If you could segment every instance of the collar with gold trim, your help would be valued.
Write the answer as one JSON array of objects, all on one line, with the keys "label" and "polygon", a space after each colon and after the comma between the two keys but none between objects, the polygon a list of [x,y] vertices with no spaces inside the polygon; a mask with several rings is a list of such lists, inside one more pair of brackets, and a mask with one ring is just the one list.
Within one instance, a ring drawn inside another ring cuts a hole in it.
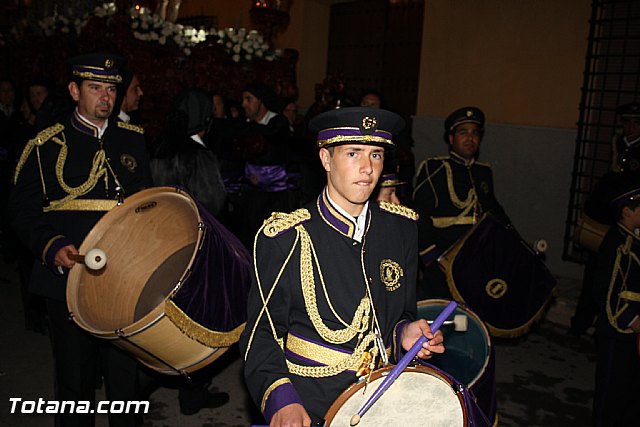
[{"label": "collar with gold trim", "polygon": [[453,151],[450,151],[450,157],[453,162],[466,166],[470,166],[474,164],[476,160],[473,158],[469,160],[462,157]]},{"label": "collar with gold trim", "polygon": [[[100,129],[96,126],[90,123],[81,117],[76,108],[72,115],[70,120],[73,127],[80,132],[93,137],[97,139],[100,135]],[[108,125],[108,122],[106,122],[102,132],[103,134]]]},{"label": "collar with gold trim", "polygon": [[318,211],[322,219],[331,227],[346,237],[353,238],[356,230],[356,219],[350,216],[345,215],[340,212],[332,202],[328,199],[327,188],[320,194],[317,200],[317,205]]}]

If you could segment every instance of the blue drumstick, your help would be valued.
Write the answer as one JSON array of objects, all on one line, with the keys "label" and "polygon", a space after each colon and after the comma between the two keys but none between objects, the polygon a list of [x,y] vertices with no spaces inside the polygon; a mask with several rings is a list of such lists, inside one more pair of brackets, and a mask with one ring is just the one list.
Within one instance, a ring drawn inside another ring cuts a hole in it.
[{"label": "blue drumstick", "polygon": [[[350,425],[354,426],[358,424],[361,418],[367,411],[391,385],[400,374],[414,358],[427,340],[425,336],[421,335],[411,348],[391,371],[359,411],[350,419]],[[432,323],[431,328],[433,335],[439,329],[444,322],[453,312],[457,306],[456,301],[451,301]]]}]

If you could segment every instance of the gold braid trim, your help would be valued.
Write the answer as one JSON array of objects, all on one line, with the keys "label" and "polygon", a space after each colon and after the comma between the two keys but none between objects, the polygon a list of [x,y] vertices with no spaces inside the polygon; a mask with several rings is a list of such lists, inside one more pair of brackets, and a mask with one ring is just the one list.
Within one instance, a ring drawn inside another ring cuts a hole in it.
[{"label": "gold braid trim", "polygon": [[275,237],[281,233],[290,229],[305,221],[309,220],[312,217],[307,209],[301,208],[291,213],[273,212],[269,218],[265,220],[263,225],[264,229],[263,231],[266,236],[271,238]]},{"label": "gold braid trim", "polygon": [[[628,305],[625,299],[622,298],[622,295],[635,294],[627,289],[627,279],[632,260],[638,265],[640,265],[640,261],[635,253],[631,249],[633,242],[633,236],[628,236],[623,244],[618,247],[616,251],[616,256],[607,294],[606,312],[610,325],[620,333],[635,333],[631,328],[619,328],[617,324],[617,320],[621,313]],[[620,289],[617,293],[618,297],[615,306],[615,313],[610,303],[614,292],[614,286],[619,276],[621,283]],[[628,258],[625,266],[622,265],[622,259],[624,255]]]},{"label": "gold braid trim", "polygon": [[54,125],[41,131],[37,134],[35,138],[29,140],[22,152],[15,170],[13,181],[14,185],[16,183],[19,175],[30,154],[34,147],[38,147],[42,145],[49,140],[54,136],[64,130],[64,126],[58,123]]},{"label": "gold braid trim", "polygon": [[318,309],[316,296],[312,254],[315,255],[310,237],[302,225],[298,227],[301,245],[300,258],[300,269],[302,289],[306,307],[307,313],[314,327],[322,339],[330,343],[337,344],[343,344],[353,339],[359,333],[363,333],[368,327],[370,307],[370,299],[366,296],[362,298],[358,307],[350,324],[346,324],[336,313],[331,304],[322,276],[317,258],[315,258],[316,262],[323,286],[324,293],[331,310],[338,320],[347,327],[337,330],[330,329],[323,321]]},{"label": "gold braid trim", "polygon": [[286,267],[294,252],[299,240],[299,235],[296,235],[296,238],[286,258],[281,267],[279,272],[274,281],[266,297],[263,290],[258,269],[257,256],[256,250],[258,237],[263,230],[266,224],[266,220],[265,222],[255,235],[253,249],[253,262],[258,291],[263,305],[257,317],[252,329],[244,356],[245,362],[252,346],[252,342],[261,319],[263,315],[266,315],[274,339],[282,350],[284,347],[284,339],[278,337],[275,327],[268,308],[268,304]]},{"label": "gold braid trim", "polygon": [[237,343],[245,326],[244,322],[233,330],[226,332],[220,332],[211,330],[199,324],[192,319],[185,313],[171,300],[165,301],[165,313],[175,326],[187,336],[203,345],[210,347],[227,347]]},{"label": "gold braid trim", "polygon": [[462,209],[466,209],[465,212],[467,212],[476,204],[477,200],[475,189],[473,188],[470,189],[465,200],[459,199],[455,191],[453,180],[453,175],[451,165],[447,162],[443,162],[446,171],[448,188],[449,195],[452,202],[457,208]]},{"label": "gold braid trim", "polygon": [[134,125],[126,122],[120,121],[118,121],[117,124],[118,127],[136,132],[140,134],[144,134],[144,128],[140,126]]},{"label": "gold braid trim", "polygon": [[102,176],[107,177],[107,168],[105,167],[106,159],[106,155],[103,149],[98,150],[94,156],[91,169],[88,178],[84,183],[77,187],[69,187],[64,180],[64,166],[66,161],[68,150],[64,134],[62,140],[55,138],[52,139],[61,146],[60,152],[56,164],[55,170],[58,183],[61,187],[68,195],[59,200],[51,201],[50,206],[50,210],[58,210],[60,205],[63,205],[69,201],[86,194],[92,190]]},{"label": "gold braid trim", "polygon": [[419,216],[414,210],[403,205],[389,202],[385,201],[380,201],[379,204],[381,210],[397,215],[402,216],[411,220],[416,221],[418,220]]},{"label": "gold braid trim", "polygon": [[281,385],[286,384],[292,382],[287,378],[282,378],[278,380],[277,380],[268,387],[263,396],[261,403],[261,412],[263,412],[264,413],[266,402],[272,391],[274,390]]},{"label": "gold braid trim", "polygon": [[[376,337],[373,332],[369,332],[355,349],[351,355],[347,355],[341,360],[334,365],[322,366],[305,366],[297,364],[287,360],[287,365],[290,372],[299,376],[308,377],[319,378],[337,375],[349,369],[353,369],[358,366],[361,358],[363,354],[372,343],[375,343]],[[374,361],[378,352],[378,348],[374,345],[371,351]]]},{"label": "gold braid trim", "polygon": [[640,293],[631,291],[622,291],[624,292],[620,292],[620,298],[629,301],[640,302]]}]

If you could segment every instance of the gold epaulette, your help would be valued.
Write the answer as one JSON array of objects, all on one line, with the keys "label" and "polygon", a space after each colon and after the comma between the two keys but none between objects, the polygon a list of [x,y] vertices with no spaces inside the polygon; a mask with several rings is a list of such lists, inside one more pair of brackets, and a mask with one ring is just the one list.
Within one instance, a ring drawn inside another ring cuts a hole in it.
[{"label": "gold epaulette", "polygon": [[417,221],[419,217],[418,213],[412,209],[406,206],[389,202],[384,201],[380,201],[379,204],[381,210],[410,219],[410,220]]},{"label": "gold epaulette", "polygon": [[481,162],[476,161],[475,164],[482,166],[484,166],[490,168],[491,168],[491,164],[487,163]]},{"label": "gold epaulette", "polygon": [[269,218],[264,221],[263,231],[266,236],[271,238],[276,237],[286,231],[291,229],[300,224],[309,220],[312,217],[307,209],[302,208],[290,213],[277,212],[273,212]]},{"label": "gold epaulette", "polygon": [[41,146],[56,135],[64,130],[64,126],[59,123],[51,126],[39,132],[30,142],[33,141],[33,145],[34,144],[38,146]]},{"label": "gold epaulette", "polygon": [[121,121],[117,121],[117,127],[129,130],[142,134],[144,134],[144,129],[140,126],[135,125]]},{"label": "gold epaulette", "polygon": [[34,147],[38,147],[43,145],[65,129],[61,123],[57,123],[39,132],[34,138],[29,140],[25,146],[17,163],[12,181],[14,185],[16,183],[21,171]]},{"label": "gold epaulette", "polygon": [[427,161],[432,160],[442,161],[445,160],[449,159],[449,156],[435,156],[437,157],[432,157],[427,159]]}]

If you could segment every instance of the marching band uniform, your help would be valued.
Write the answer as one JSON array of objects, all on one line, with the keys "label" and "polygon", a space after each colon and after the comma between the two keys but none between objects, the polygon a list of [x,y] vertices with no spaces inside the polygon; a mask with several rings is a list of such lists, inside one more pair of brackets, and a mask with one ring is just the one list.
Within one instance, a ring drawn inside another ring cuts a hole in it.
[{"label": "marching band uniform", "polygon": [[[506,225],[510,222],[504,210],[494,195],[492,172],[490,166],[472,159],[467,160],[451,150],[448,156],[430,158],[420,164],[416,177],[416,185],[413,196],[414,208],[419,214],[418,225],[419,238],[418,242],[420,258],[429,271],[426,275],[430,277],[428,281],[431,292],[440,293],[432,296],[449,297],[445,279],[438,266],[434,261],[476,224],[485,213],[490,213]],[[484,115],[478,108],[467,107],[451,114],[445,122],[445,127],[448,131],[463,123],[477,123],[481,129],[484,124]],[[418,299],[425,297],[424,290],[419,287]]]},{"label": "marching band uniform", "polygon": [[[27,143],[16,168],[10,206],[14,228],[23,241],[41,262],[34,263],[29,286],[34,293],[45,296],[51,325],[50,329],[56,372],[56,400],[94,401],[96,370],[99,362],[104,377],[108,398],[112,400],[135,400],[136,360],[83,331],[70,321],[66,301],[67,270],[54,264],[56,253],[65,246],[72,244],[78,248],[87,234],[105,212],[116,206],[123,198],[151,184],[148,159],[141,128],[119,121],[107,122],[101,130],[82,117],[76,108],[66,119],[42,131]],[[74,58],[68,62],[78,85],[84,80],[116,84],[121,81],[117,66],[124,61],[118,56],[103,54],[89,54]],[[59,415],[61,425],[93,425],[93,415],[82,416],[68,413]],[[109,415],[111,425],[135,425],[135,414],[125,414],[120,416]]]},{"label": "marching band uniform", "polygon": [[[631,330],[631,325],[640,314],[640,239],[636,233],[618,221],[607,233],[598,251],[597,265],[593,291],[599,312],[596,324],[596,346],[597,350],[596,381],[594,401],[594,426],[623,426],[635,424],[640,416],[639,400],[640,366],[637,331]],[[612,203],[624,207],[640,196],[640,188],[615,199]]]},{"label": "marching band uniform", "polygon": [[[624,131],[614,133],[611,144],[611,162],[610,170],[599,179],[596,183],[584,204],[583,222],[591,224],[593,220],[598,225],[605,230],[616,222],[616,218],[611,213],[610,204],[613,198],[623,189],[629,186],[640,185],[640,137],[625,127],[624,123],[640,119],[640,104],[632,103],[618,106],[616,112],[623,124]],[[594,251],[587,251],[587,258],[585,262],[583,278],[583,284],[575,312],[571,319],[570,332],[579,336],[593,324],[597,308],[593,300],[591,290],[594,285],[593,281],[595,276],[597,255]]]},{"label": "marching band uniform", "polygon": [[[415,283],[417,268],[416,214],[407,207],[384,202],[368,202],[357,219],[349,215],[330,199],[326,188],[316,200],[289,214],[273,213],[256,236],[254,251],[255,269],[249,298],[248,319],[240,344],[245,361],[245,378],[252,397],[268,421],[280,409],[292,403],[302,403],[314,423],[320,423],[332,402],[351,384],[357,380],[356,372],[361,369],[360,376],[374,368],[377,361],[388,353],[397,357],[401,348],[399,341],[404,327],[416,317]],[[349,132],[359,133],[358,127],[336,129],[332,121],[330,131],[337,133],[329,141],[350,138]],[[391,144],[389,132],[373,131],[355,141],[386,140]],[[394,125],[396,115],[376,109],[379,121]],[[327,113],[345,121],[356,120],[346,111],[337,110]],[[323,120],[323,114],[314,120]]]}]

